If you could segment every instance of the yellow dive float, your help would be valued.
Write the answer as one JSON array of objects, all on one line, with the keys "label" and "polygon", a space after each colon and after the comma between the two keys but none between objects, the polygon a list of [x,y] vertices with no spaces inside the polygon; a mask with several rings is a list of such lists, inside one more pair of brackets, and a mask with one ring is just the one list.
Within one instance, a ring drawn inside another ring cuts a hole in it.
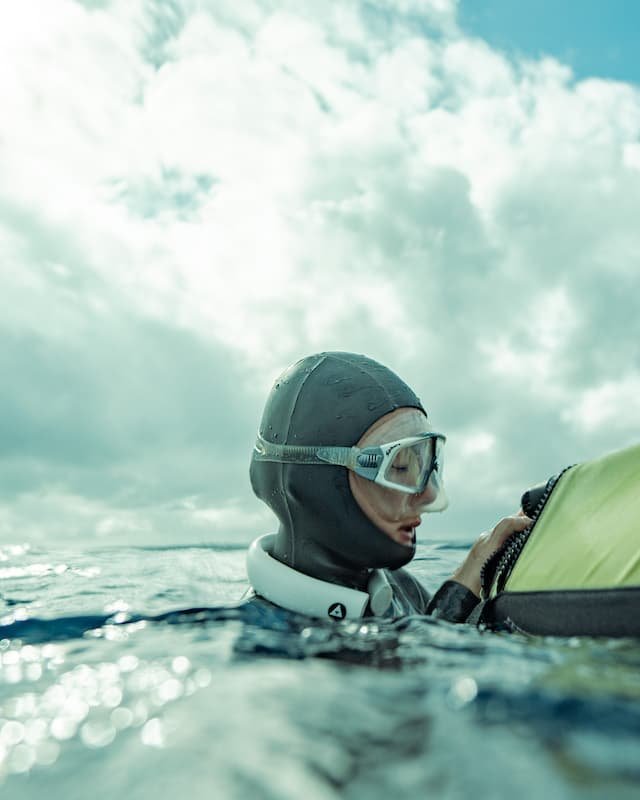
[{"label": "yellow dive float", "polygon": [[471,621],[491,627],[520,631],[533,634],[567,636],[640,636],[640,444],[570,467],[548,482],[532,513],[534,522],[527,530],[512,535],[502,548],[483,566],[483,601],[474,612]]}]

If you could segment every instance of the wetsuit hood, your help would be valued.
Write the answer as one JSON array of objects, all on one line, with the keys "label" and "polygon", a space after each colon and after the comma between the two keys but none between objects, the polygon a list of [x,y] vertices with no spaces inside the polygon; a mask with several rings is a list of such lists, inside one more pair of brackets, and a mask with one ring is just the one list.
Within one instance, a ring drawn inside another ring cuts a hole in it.
[{"label": "wetsuit hood", "polygon": [[[276,514],[279,524],[272,551],[274,557],[291,567],[310,576],[362,590],[366,587],[371,569],[387,568],[396,569],[410,561],[415,552],[415,544],[410,547],[396,543],[368,519],[352,496],[346,468],[338,466],[276,463],[252,458],[250,473],[253,490]],[[353,446],[377,419],[401,407],[416,408],[427,414],[415,393],[393,372],[370,358],[346,352],[327,352],[306,357],[289,367],[276,381],[267,400],[259,431],[263,439],[280,444]]]}]

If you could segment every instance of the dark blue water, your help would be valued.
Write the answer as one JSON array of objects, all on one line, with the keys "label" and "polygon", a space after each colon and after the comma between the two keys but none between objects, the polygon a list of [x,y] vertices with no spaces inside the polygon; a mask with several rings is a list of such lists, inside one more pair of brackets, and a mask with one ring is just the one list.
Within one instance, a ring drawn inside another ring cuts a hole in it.
[{"label": "dark blue water", "polygon": [[[554,640],[488,633],[418,617],[393,623],[310,624],[308,620],[256,614],[239,608],[186,614],[168,612],[193,607],[212,609],[238,602],[245,589],[244,550],[232,548],[107,549],[81,552],[2,546],[0,554],[0,796],[16,800],[29,798],[161,800],[165,798],[373,798],[638,798],[640,790],[640,647],[636,641]],[[412,569],[433,590],[459,560],[464,550],[451,545],[422,545]]]}]

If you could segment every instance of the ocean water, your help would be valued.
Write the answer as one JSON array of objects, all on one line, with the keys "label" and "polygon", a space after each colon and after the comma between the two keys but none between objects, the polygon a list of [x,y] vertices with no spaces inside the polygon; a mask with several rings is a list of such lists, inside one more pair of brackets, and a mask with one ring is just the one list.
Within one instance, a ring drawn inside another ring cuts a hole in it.
[{"label": "ocean water", "polygon": [[[485,632],[418,617],[397,622],[313,623],[308,620],[248,613],[237,605],[245,589],[244,549],[232,547],[134,548],[69,550],[0,546],[0,797],[12,800],[104,800],[122,797],[132,800],[239,798],[301,799],[367,798],[637,798],[640,794],[640,643],[628,640],[546,639]],[[412,569],[432,591],[459,561],[465,548],[441,543],[420,545]]]}]

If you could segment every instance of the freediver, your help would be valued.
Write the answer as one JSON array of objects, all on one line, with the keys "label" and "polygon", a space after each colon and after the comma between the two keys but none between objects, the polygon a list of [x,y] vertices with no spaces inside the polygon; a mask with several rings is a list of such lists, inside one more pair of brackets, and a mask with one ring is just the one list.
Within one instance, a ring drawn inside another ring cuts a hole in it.
[{"label": "freediver", "polygon": [[423,514],[443,510],[448,503],[442,480],[444,435],[433,430],[420,399],[393,371],[366,356],[345,352],[325,352],[305,357],[286,369],[276,381],[267,399],[251,461],[250,476],[254,492],[275,514],[279,523],[277,533],[259,537],[249,548],[246,567],[255,598],[292,611],[318,618],[345,619],[372,616],[396,618],[411,614],[427,614],[453,622],[463,622],[479,602],[481,568],[489,556],[497,550],[511,533],[522,530],[531,522],[522,513],[502,519],[490,533],[481,534],[458,569],[432,596],[404,566],[416,555],[416,530]]}]

